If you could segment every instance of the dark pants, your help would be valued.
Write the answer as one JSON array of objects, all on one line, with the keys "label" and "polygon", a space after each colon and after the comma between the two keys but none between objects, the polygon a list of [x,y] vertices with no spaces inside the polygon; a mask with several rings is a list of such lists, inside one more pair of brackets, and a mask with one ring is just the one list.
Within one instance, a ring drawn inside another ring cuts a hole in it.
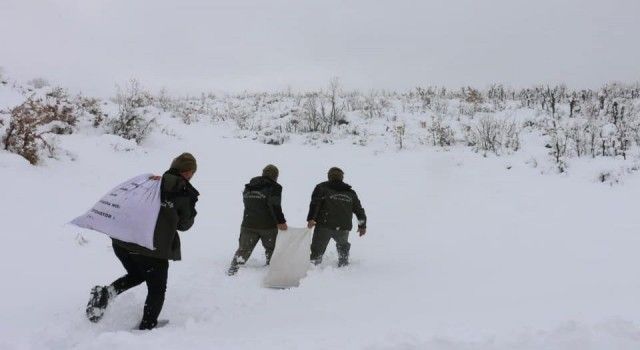
[{"label": "dark pants", "polygon": [[127,274],[113,282],[110,286],[113,286],[117,294],[121,293],[144,282],[146,283],[148,291],[144,307],[142,322],[144,324],[155,326],[163,305],[165,296],[168,271],[168,260],[154,258],[131,253],[125,249],[114,244],[113,247],[115,254],[121,262],[127,272]]},{"label": "dark pants", "polygon": [[248,260],[258,242],[261,241],[265,251],[267,265],[269,263],[274,250],[275,246],[278,229],[250,229],[242,226],[239,239],[239,247],[234,256],[232,261],[232,265],[242,265]]},{"label": "dark pants", "polygon": [[313,234],[311,249],[311,260],[316,263],[320,263],[325,252],[329,241],[333,238],[336,243],[336,247],[340,261],[347,261],[349,256],[350,246],[351,246],[348,240],[349,231],[336,230],[320,227],[316,227]]}]

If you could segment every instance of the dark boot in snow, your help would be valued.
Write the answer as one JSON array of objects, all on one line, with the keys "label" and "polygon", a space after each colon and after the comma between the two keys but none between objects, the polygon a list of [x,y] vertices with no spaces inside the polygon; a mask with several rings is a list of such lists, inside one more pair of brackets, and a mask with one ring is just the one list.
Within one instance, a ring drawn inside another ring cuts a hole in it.
[{"label": "dark boot in snow", "polygon": [[89,301],[87,305],[86,312],[87,316],[90,321],[95,323],[101,320],[108,305],[109,301],[112,297],[113,293],[111,292],[109,287],[105,286],[94,286],[91,291],[91,296]]},{"label": "dark boot in snow", "polygon": [[265,253],[266,263],[265,265],[268,266],[270,265],[270,261],[273,254],[273,251],[270,251]]},{"label": "dark boot in snow", "polygon": [[347,240],[347,234],[344,234],[338,237],[336,245],[338,254],[338,267],[343,267],[349,265],[349,260],[350,244]]},{"label": "dark boot in snow", "polygon": [[138,328],[140,330],[150,330],[156,328],[157,324],[158,326],[158,321],[154,321],[142,320]]},{"label": "dark boot in snow", "polygon": [[350,248],[351,244],[347,241],[348,233],[342,233],[338,236],[336,236],[336,246],[338,254],[338,267],[343,267],[349,265],[349,256]]},{"label": "dark boot in snow", "polygon": [[228,276],[232,276],[235,275],[238,271],[239,270],[239,266],[237,264],[233,264],[228,268],[227,273]]},{"label": "dark boot in snow", "polygon": [[140,324],[137,329],[140,330],[150,330],[160,328],[165,326],[169,324],[169,320],[159,320],[155,322],[150,322],[142,320]]},{"label": "dark boot in snow", "polygon": [[230,266],[227,271],[227,276],[231,276],[235,275],[238,271],[240,267],[240,266],[245,264],[245,260],[240,256],[236,255],[232,260]]}]

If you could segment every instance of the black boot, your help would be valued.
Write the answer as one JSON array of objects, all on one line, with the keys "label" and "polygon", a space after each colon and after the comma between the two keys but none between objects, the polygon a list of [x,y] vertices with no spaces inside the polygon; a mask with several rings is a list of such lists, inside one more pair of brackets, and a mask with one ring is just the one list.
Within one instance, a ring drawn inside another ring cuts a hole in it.
[{"label": "black boot", "polygon": [[350,244],[347,243],[343,245],[341,244],[337,246],[338,258],[338,267],[343,267],[349,265],[349,256]]},{"label": "black boot", "polygon": [[151,321],[145,320],[143,319],[140,324],[138,328],[140,330],[149,330],[153,329],[157,326],[158,322],[157,320],[155,321]]},{"label": "black boot", "polygon": [[[227,276],[232,276],[236,274],[241,266],[245,264],[245,260],[242,257],[238,256],[234,256],[234,257],[231,262],[230,266],[227,271]],[[266,261],[268,265],[270,259]]]},{"label": "black boot", "polygon": [[231,264],[227,271],[227,275],[229,276],[233,276],[234,275],[238,272],[239,268],[239,265],[237,264]]},{"label": "black boot", "polygon": [[266,264],[266,266],[269,266],[270,265],[270,261],[273,254],[273,251],[269,252],[265,252]]},{"label": "black boot", "polygon": [[108,287],[104,286],[94,286],[91,291],[91,296],[89,301],[87,305],[86,312],[87,316],[90,321],[95,323],[101,320],[112,296],[112,294]]}]

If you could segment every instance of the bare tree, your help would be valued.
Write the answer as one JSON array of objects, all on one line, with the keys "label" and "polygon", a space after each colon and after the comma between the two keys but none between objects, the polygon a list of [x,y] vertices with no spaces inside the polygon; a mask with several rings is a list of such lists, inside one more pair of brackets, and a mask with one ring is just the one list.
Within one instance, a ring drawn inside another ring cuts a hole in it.
[{"label": "bare tree", "polygon": [[331,80],[329,88],[330,110],[329,116],[330,122],[330,128],[329,132],[331,132],[331,127],[338,125],[338,122],[343,119],[343,108],[338,106],[338,100],[341,90],[339,79],[336,77]]}]

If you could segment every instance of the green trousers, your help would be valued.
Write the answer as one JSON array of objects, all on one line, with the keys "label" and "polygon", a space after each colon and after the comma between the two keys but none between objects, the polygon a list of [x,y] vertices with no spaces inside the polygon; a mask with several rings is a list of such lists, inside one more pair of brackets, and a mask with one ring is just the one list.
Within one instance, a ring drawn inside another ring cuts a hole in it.
[{"label": "green trousers", "polygon": [[245,263],[249,258],[258,242],[261,241],[265,251],[267,265],[269,263],[274,250],[275,246],[278,229],[254,229],[243,227],[241,229],[239,240],[239,247],[236,252],[232,261],[232,266],[241,265]]},{"label": "green trousers", "polygon": [[313,234],[311,249],[311,260],[316,264],[320,263],[325,252],[330,239],[333,239],[336,243],[337,252],[338,252],[339,261],[344,262],[348,262],[349,253],[351,244],[348,241],[349,231],[337,230],[319,227],[316,227]]}]

